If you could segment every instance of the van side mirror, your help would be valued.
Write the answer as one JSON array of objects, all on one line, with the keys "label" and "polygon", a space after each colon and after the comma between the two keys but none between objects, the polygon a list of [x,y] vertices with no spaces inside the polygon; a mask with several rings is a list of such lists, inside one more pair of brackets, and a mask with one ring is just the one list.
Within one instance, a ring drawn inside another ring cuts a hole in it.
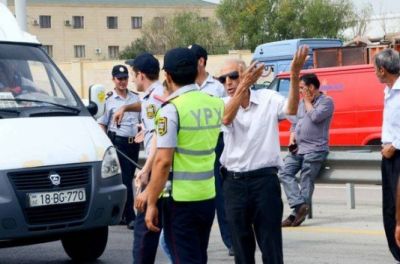
[{"label": "van side mirror", "polygon": [[94,118],[98,118],[104,114],[105,102],[105,87],[101,84],[94,84],[89,87],[89,101],[87,105],[87,107],[88,111],[92,114]]}]

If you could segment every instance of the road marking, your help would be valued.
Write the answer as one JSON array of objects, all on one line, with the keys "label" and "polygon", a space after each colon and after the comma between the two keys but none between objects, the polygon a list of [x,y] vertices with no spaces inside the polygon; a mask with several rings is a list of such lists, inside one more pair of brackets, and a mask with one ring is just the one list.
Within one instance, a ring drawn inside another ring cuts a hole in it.
[{"label": "road marking", "polygon": [[287,228],[283,228],[284,231],[293,232],[299,232],[320,233],[325,233],[346,234],[363,235],[378,236],[382,236],[385,234],[383,230],[366,230],[358,229],[344,228],[314,227],[289,227]]}]

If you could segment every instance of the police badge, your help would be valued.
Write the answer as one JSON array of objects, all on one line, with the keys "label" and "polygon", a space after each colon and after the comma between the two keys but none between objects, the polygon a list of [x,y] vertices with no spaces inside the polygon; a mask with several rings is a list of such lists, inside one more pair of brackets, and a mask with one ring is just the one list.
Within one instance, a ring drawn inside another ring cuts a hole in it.
[{"label": "police badge", "polygon": [[154,104],[151,104],[147,106],[146,109],[147,118],[149,119],[153,119],[155,115],[156,111],[156,108]]},{"label": "police badge", "polygon": [[165,117],[160,117],[157,121],[157,127],[158,135],[162,136],[166,134],[167,132],[167,118]]}]

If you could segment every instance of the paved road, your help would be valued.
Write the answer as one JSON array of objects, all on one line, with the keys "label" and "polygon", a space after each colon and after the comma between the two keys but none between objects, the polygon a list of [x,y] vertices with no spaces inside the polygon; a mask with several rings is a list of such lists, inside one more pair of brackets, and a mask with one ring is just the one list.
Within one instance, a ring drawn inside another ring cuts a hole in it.
[{"label": "paved road", "polygon": [[[306,221],[302,227],[283,229],[285,263],[302,264],[357,264],[396,263],[391,256],[387,248],[381,220],[381,194],[379,186],[356,186],[356,210],[347,209],[345,198],[345,189],[343,185],[318,185],[315,192],[314,201],[314,218]],[[60,242],[53,242],[44,244],[14,248],[0,249],[0,264],[42,264],[59,263],[63,264],[72,263],[65,254],[62,249]],[[96,263],[101,264],[108,264],[131,263],[132,233],[122,226],[111,227],[109,243],[103,256]],[[209,263],[233,263],[233,258],[228,256],[219,236],[218,226],[214,223],[209,246]],[[163,253],[159,252],[156,263],[167,263]],[[257,263],[261,263],[260,252],[256,251]],[[285,217],[289,211],[285,205]]]}]

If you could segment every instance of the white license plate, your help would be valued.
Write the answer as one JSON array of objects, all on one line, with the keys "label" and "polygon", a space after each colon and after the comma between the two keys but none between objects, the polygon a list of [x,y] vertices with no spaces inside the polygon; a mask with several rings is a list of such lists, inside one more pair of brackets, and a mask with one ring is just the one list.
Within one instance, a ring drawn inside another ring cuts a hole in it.
[{"label": "white license plate", "polygon": [[45,206],[51,205],[62,204],[82,202],[86,201],[86,193],[84,188],[75,189],[52,192],[50,192],[28,193],[30,207]]}]

